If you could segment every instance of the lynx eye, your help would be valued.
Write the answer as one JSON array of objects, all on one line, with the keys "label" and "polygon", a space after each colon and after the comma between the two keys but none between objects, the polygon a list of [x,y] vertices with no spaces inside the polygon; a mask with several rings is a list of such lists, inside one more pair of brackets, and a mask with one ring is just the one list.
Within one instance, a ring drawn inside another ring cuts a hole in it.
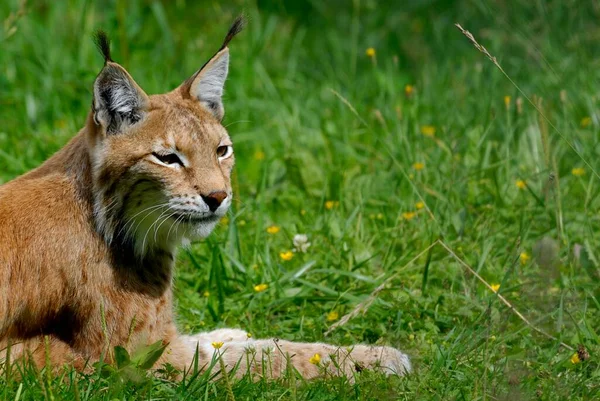
[{"label": "lynx eye", "polygon": [[162,163],[166,165],[173,165],[177,164],[181,166],[185,166],[181,160],[175,153],[161,154],[154,152],[151,154]]},{"label": "lynx eye", "polygon": [[233,149],[231,145],[222,145],[224,146],[219,146],[217,149],[217,155],[219,159],[225,159],[229,157],[233,153]]}]

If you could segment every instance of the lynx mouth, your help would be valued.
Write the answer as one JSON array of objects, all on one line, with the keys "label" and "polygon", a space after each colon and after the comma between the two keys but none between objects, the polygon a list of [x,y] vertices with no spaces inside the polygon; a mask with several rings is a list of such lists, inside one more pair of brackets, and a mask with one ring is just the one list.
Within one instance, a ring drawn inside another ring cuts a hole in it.
[{"label": "lynx mouth", "polygon": [[221,217],[216,215],[200,216],[192,214],[176,213],[171,216],[172,219],[181,223],[195,224],[210,223],[218,221]]}]

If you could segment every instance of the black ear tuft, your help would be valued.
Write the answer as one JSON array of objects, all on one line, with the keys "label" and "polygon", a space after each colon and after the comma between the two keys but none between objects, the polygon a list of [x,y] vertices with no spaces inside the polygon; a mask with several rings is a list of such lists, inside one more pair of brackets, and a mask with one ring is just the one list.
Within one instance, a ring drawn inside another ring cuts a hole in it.
[{"label": "black ear tuft", "polygon": [[238,16],[233,23],[230,28],[219,51],[223,49],[228,46],[229,42],[232,40],[235,35],[242,31],[246,24],[246,19],[244,15],[243,14],[239,16]]},{"label": "black ear tuft", "polygon": [[244,27],[246,23],[246,19],[243,14],[235,19],[228,32],[219,50],[193,75],[185,81],[179,88],[184,99],[193,99],[197,100],[221,122],[224,112],[222,98],[225,81],[227,77],[229,65],[229,50],[227,47],[229,43]]},{"label": "black ear tuft", "polygon": [[104,57],[105,63],[113,61],[110,54],[110,41],[106,33],[102,30],[98,30],[94,36],[94,41],[98,49]]}]

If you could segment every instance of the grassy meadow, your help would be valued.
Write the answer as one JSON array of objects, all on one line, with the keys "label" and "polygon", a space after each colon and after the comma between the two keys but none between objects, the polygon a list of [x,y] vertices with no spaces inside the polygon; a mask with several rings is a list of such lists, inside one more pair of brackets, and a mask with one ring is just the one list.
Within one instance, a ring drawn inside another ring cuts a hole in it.
[{"label": "grassy meadow", "polygon": [[[600,397],[600,234],[600,136],[600,27],[598,2],[567,0],[494,0],[377,2],[373,0],[286,2],[274,0],[240,1],[39,1],[6,0],[0,4],[0,184],[39,165],[81,129],[92,100],[92,84],[103,63],[90,37],[100,27],[112,36],[113,59],[125,66],[147,94],[169,91],[189,76],[215,52],[234,17],[243,10],[250,18],[246,29],[232,42],[230,73],[225,92],[225,124],[234,142],[237,161],[234,178],[235,206],[211,237],[179,253],[176,275],[177,308],[181,330],[190,333],[224,327],[241,327],[256,336],[351,345],[357,343],[392,345],[410,354],[415,372],[404,378],[362,372],[353,383],[341,378],[306,382],[292,373],[278,381],[210,381],[208,375],[192,375],[179,382],[169,381],[166,374],[130,373],[99,367],[91,375],[25,370],[19,382],[0,366],[0,400],[212,400],[216,399],[255,400],[588,400]],[[453,25],[457,22],[472,33],[504,69],[505,75]],[[294,250],[293,237],[304,233],[311,246]]]}]

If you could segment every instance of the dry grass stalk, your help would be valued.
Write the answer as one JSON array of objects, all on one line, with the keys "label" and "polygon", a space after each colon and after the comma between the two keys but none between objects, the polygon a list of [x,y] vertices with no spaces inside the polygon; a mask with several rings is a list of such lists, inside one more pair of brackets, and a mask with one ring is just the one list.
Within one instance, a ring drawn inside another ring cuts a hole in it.
[{"label": "dry grass stalk", "polygon": [[454,251],[443,242],[444,241],[439,240],[438,242],[454,259],[471,273],[491,291],[495,292],[498,298],[518,317],[527,325],[534,330],[539,333],[546,337],[559,342],[560,345],[568,349],[573,351],[574,348],[560,341],[555,337],[536,327],[522,314],[503,296],[497,292],[492,289],[491,285],[472,268],[468,264],[458,257]]},{"label": "dry grass stalk", "polygon": [[346,324],[350,320],[362,313],[366,312],[378,295],[392,279],[396,277],[404,268],[409,266],[430,250],[432,248],[440,242],[436,240],[407,263],[395,273],[390,276],[371,293],[365,300],[361,302],[349,313],[343,316],[339,321],[334,324],[325,332],[325,336],[329,335],[335,329]]},{"label": "dry grass stalk", "polygon": [[497,60],[484,46],[480,45],[471,33],[463,28],[460,24],[456,23],[455,25],[468,40],[472,43],[474,47],[485,55],[494,64],[519,92],[536,110],[539,114],[548,124],[567,144],[571,149],[586,165],[596,177],[600,179],[600,175],[583,156],[572,144],[558,129],[543,112],[536,103],[531,100],[525,93],[510,77],[503,69]]},{"label": "dry grass stalk", "polygon": [[435,246],[440,245],[447,251],[449,255],[487,287],[490,291],[494,292],[500,301],[506,305],[516,316],[532,329],[542,335],[557,342],[563,347],[569,350],[574,351],[573,347],[559,340],[555,337],[532,324],[525,316],[521,313],[503,296],[493,289],[491,285],[482,277],[469,265],[457,256],[455,252],[443,241],[438,239],[431,244],[412,259],[397,272],[390,276],[369,295],[369,297],[360,303],[349,313],[345,315],[336,323],[329,328],[325,333],[326,337],[335,329],[345,324],[350,320],[362,313],[366,312],[378,295],[392,279],[396,277],[403,269],[413,263]]},{"label": "dry grass stalk", "polygon": [[497,61],[496,57],[492,56],[486,48],[478,43],[472,34],[468,31],[463,28],[460,24],[456,23],[455,25],[469,40],[474,46],[477,49],[484,54],[501,70],[503,69]]}]

